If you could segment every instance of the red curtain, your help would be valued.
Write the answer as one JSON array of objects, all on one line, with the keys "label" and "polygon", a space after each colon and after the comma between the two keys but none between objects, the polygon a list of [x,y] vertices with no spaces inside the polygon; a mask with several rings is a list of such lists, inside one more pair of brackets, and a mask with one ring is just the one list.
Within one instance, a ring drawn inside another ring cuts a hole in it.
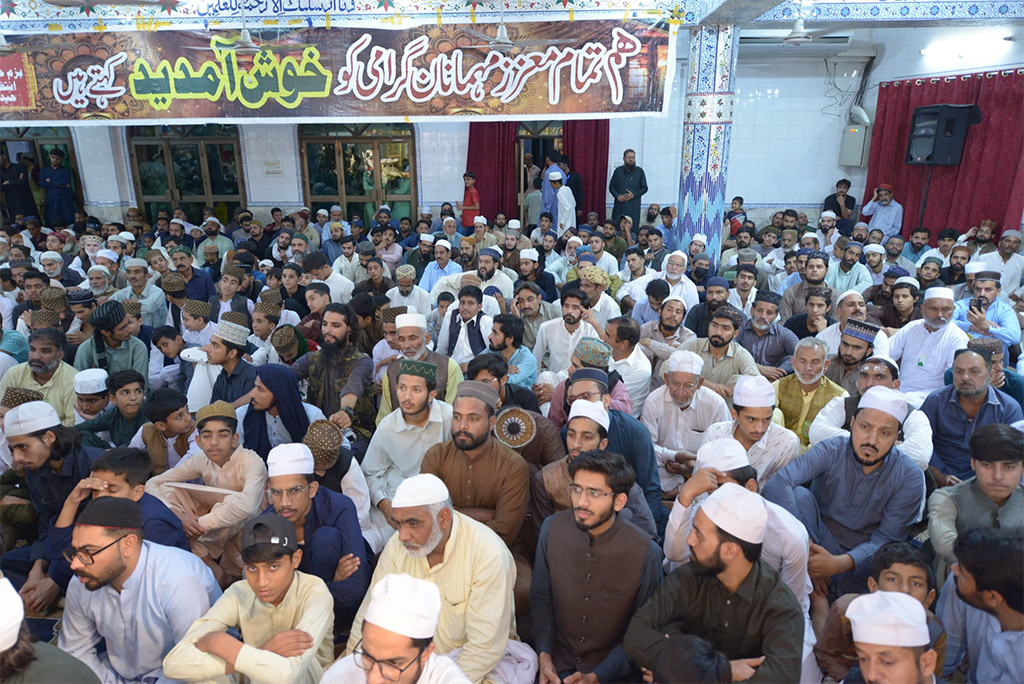
[{"label": "red curtain", "polygon": [[583,220],[590,211],[597,213],[602,222],[606,217],[606,206],[608,178],[609,130],[609,120],[564,120],[563,125],[563,153],[571,158],[571,171],[580,174],[584,187],[584,205],[581,209]]},{"label": "red curtain", "polygon": [[923,225],[933,230],[932,245],[937,231],[948,226],[964,232],[986,218],[995,220],[1001,229],[1019,229],[1024,209],[1024,69],[998,72],[880,83],[875,127],[871,147],[865,203],[879,183],[889,183],[896,188],[896,198],[904,207],[903,234],[907,238],[918,223],[927,167],[905,164],[911,116],[916,107],[935,104],[978,104],[984,122],[969,129],[960,166],[934,166]]},{"label": "red curtain", "polygon": [[466,170],[472,171],[476,177],[475,187],[480,195],[481,213],[492,222],[497,211],[504,211],[509,218],[518,218],[518,211],[516,175],[519,167],[516,157],[517,122],[471,122],[470,127]]}]

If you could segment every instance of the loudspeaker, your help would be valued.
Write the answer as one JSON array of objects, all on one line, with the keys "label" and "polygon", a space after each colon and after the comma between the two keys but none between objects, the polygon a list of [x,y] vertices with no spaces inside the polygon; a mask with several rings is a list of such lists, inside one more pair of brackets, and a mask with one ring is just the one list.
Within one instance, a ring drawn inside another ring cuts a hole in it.
[{"label": "loudspeaker", "polygon": [[913,111],[906,160],[907,165],[959,165],[969,126],[981,123],[982,116],[978,105],[956,105],[943,104],[918,107]]}]

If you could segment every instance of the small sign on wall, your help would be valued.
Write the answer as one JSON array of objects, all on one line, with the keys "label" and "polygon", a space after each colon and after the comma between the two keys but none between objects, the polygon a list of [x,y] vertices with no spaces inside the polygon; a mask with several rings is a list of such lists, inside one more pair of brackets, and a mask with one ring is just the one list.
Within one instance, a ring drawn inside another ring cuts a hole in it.
[{"label": "small sign on wall", "polygon": [[263,175],[267,177],[280,177],[284,175],[283,166],[283,161],[279,159],[272,159],[268,160],[266,158],[263,162]]}]

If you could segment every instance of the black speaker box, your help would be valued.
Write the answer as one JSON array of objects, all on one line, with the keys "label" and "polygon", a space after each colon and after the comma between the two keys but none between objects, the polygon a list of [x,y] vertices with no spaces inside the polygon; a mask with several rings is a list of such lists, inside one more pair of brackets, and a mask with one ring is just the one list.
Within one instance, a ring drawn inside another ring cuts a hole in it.
[{"label": "black speaker box", "polygon": [[941,104],[919,107],[914,110],[912,117],[906,157],[906,163],[913,165],[959,165],[961,160],[969,126],[981,123],[982,116],[978,105],[957,105]]}]

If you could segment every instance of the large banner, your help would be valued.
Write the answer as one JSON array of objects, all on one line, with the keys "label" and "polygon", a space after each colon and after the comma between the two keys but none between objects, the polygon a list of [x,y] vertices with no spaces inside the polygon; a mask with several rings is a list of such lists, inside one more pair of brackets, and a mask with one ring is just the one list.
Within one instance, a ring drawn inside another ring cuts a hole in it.
[{"label": "large banner", "polygon": [[508,24],[512,50],[490,49],[496,26],[424,26],[398,31],[348,28],[310,28],[286,32],[252,32],[260,51],[239,49],[237,31],[117,32],[24,36],[11,41],[21,52],[0,59],[0,120],[19,123],[60,122],[65,125],[123,121],[159,123],[218,120],[403,120],[465,115],[504,119],[573,118],[642,115],[666,112],[674,64],[674,34],[641,22],[586,21]]}]

